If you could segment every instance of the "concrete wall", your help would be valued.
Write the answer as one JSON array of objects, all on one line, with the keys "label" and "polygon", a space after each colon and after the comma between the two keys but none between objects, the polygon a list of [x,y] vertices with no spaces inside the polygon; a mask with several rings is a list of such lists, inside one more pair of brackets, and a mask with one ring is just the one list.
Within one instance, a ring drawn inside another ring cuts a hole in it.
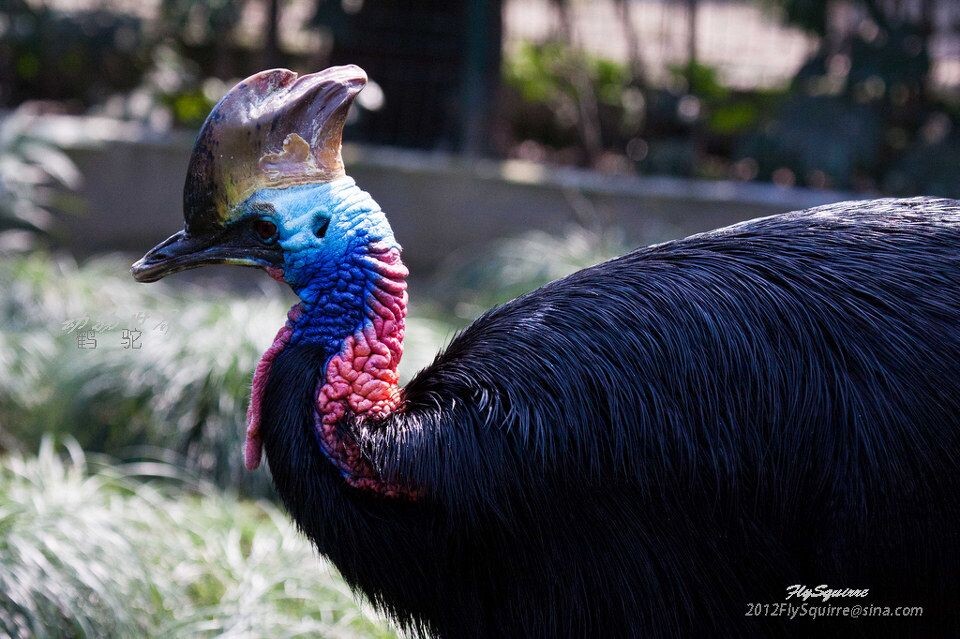
[{"label": "concrete wall", "polygon": [[[433,270],[448,254],[474,251],[492,240],[536,229],[559,233],[572,221],[618,225],[639,245],[687,235],[747,219],[844,199],[844,194],[782,188],[764,184],[695,181],[675,178],[608,176],[582,170],[546,167],[526,162],[471,160],[431,153],[347,145],[343,151],[349,174],[384,207],[405,250],[405,261],[422,274]],[[84,175],[83,194],[88,204],[85,215],[67,221],[66,247],[81,255],[116,249],[138,254],[181,227],[181,191],[193,135],[181,133],[155,133],[135,124],[95,118],[47,117],[36,124],[36,132],[66,148]]]}]

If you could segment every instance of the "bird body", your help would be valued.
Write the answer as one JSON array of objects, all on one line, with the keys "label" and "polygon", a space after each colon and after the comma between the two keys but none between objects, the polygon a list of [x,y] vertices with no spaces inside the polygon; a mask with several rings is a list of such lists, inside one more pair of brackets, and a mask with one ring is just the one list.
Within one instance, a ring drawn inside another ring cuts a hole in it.
[{"label": "bird body", "polygon": [[769,630],[768,620],[744,619],[747,601],[782,601],[787,586],[803,583],[869,588],[880,601],[926,605],[930,616],[953,616],[960,570],[960,504],[957,493],[960,416],[960,203],[918,200],[847,203],[755,221],[641,250],[562,279],[485,314],[405,387],[400,409],[372,418],[352,416],[339,424],[386,483],[420,495],[412,499],[359,490],[316,453],[316,390],[332,352],[312,344],[292,344],[279,356],[266,387],[262,435],[277,489],[295,520],[352,584],[400,619],[440,636],[655,636],[714,631],[730,635]]},{"label": "bird body", "polygon": [[[215,219],[192,210],[185,231],[160,245],[133,267],[143,281],[212,260],[258,265],[290,285],[300,298],[255,373],[245,454],[252,468],[265,452],[278,493],[297,524],[351,584],[405,627],[439,637],[766,636],[809,632],[804,621],[749,615],[748,604],[784,602],[788,586],[810,584],[869,591],[869,605],[924,606],[923,619],[820,620],[819,632],[850,633],[960,631],[960,492],[960,202],[927,199],[851,202],[766,218],[642,249],[571,275],[485,313],[403,388],[396,381],[407,299],[399,247],[379,206],[348,177],[315,166],[330,154],[296,152],[304,167],[290,185],[271,180],[230,200],[219,187]],[[303,86],[322,86],[326,100],[356,86],[357,70],[341,68],[302,78],[249,83],[304,97]],[[258,143],[272,172],[286,152]],[[315,183],[302,183],[304,174],[329,176]],[[208,126],[226,127],[215,109]],[[243,170],[244,184],[261,184]]]}]

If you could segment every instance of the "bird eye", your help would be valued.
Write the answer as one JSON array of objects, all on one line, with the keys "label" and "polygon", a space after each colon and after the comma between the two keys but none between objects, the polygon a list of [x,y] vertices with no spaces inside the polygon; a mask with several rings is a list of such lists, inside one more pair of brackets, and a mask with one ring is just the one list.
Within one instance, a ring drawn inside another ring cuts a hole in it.
[{"label": "bird eye", "polygon": [[315,229],[314,233],[317,238],[322,238],[325,236],[327,229],[329,225],[329,218],[321,218],[318,224]]},{"label": "bird eye", "polygon": [[263,241],[270,241],[276,239],[277,227],[273,222],[265,219],[259,219],[254,222],[253,227],[256,234]]}]

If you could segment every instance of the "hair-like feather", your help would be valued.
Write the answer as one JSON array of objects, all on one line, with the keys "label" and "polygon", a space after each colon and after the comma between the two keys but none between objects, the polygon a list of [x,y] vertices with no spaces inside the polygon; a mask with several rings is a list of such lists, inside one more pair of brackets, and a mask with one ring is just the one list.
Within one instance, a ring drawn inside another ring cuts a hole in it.
[{"label": "hair-like feather", "polygon": [[317,347],[288,347],[275,360],[265,394],[263,439],[278,491],[297,522],[353,585],[411,629],[442,636],[671,636],[805,633],[809,624],[745,617],[747,602],[782,602],[787,585],[801,583],[870,589],[869,604],[923,605],[924,618],[819,622],[819,631],[850,633],[960,631],[960,497],[960,202],[915,199],[846,203],[757,220],[643,249],[566,277],[484,314],[404,388],[405,408],[381,420],[345,419],[342,435],[355,439],[384,479],[416,486],[425,496],[414,502],[386,499],[350,488],[321,453],[315,437],[314,392],[328,353]]}]

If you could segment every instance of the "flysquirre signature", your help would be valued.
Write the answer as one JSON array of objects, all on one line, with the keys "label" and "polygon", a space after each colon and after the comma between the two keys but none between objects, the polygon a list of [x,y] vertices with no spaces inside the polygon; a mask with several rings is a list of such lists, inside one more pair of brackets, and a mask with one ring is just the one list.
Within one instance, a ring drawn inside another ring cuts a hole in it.
[{"label": "flysquirre signature", "polygon": [[821,584],[812,588],[802,584],[796,584],[786,587],[787,599],[794,598],[801,598],[805,601],[811,598],[815,599],[820,598],[825,602],[833,598],[862,598],[869,596],[869,588],[858,589],[848,588],[832,588],[826,584]]}]

